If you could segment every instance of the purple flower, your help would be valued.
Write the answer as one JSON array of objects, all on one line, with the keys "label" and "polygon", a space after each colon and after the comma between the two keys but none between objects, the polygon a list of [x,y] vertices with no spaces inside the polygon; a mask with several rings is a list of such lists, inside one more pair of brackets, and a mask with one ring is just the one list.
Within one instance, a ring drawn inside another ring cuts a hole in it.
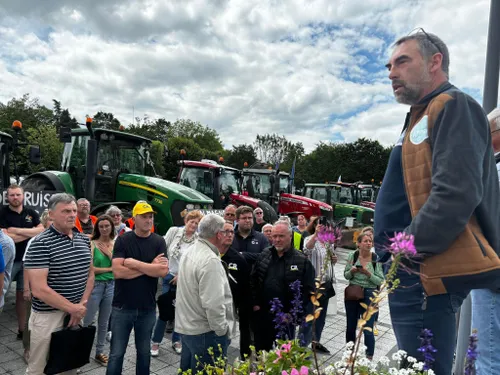
[{"label": "purple flower", "polygon": [[476,375],[475,364],[478,355],[477,350],[477,331],[476,333],[475,329],[469,338],[469,345],[467,351],[465,368],[464,373],[464,375]]},{"label": "purple flower", "polygon": [[433,333],[428,329],[423,329],[420,336],[421,342],[421,347],[417,350],[421,352],[424,358],[424,365],[423,370],[426,371],[431,369],[432,365],[435,360],[433,355],[438,351],[432,345]]},{"label": "purple flower", "polygon": [[403,232],[400,232],[395,234],[394,238],[390,238],[391,243],[388,250],[395,255],[400,255],[398,254],[409,256],[415,256],[417,253],[414,243],[414,236]]},{"label": "purple flower", "polygon": [[302,301],[301,284],[300,280],[296,280],[290,284],[290,288],[293,293],[294,297],[291,303],[291,308],[290,313],[292,318],[293,324],[297,326],[301,324],[301,319],[303,311],[302,305],[303,303]]},{"label": "purple flower", "polygon": [[283,312],[283,304],[278,298],[274,298],[270,303],[271,306],[270,311],[274,316],[273,322],[275,326],[276,334],[276,338],[281,339],[292,339],[294,336],[294,332],[296,327],[301,325],[303,318],[303,305],[300,280],[296,280],[290,284],[290,289],[293,293],[293,300],[290,302],[291,308],[288,313]]},{"label": "purple flower", "polygon": [[320,243],[327,245],[333,245],[339,242],[341,237],[341,232],[340,228],[336,227],[324,227],[320,232],[319,230],[317,237]]}]

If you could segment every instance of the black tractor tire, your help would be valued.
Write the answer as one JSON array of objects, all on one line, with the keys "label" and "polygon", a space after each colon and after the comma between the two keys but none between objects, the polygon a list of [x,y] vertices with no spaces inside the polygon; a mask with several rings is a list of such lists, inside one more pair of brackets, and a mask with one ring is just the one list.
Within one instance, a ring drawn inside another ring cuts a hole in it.
[{"label": "black tractor tire", "polygon": [[268,223],[273,224],[278,220],[278,216],[275,210],[271,205],[264,201],[260,200],[257,205],[263,210],[264,214],[264,221]]}]

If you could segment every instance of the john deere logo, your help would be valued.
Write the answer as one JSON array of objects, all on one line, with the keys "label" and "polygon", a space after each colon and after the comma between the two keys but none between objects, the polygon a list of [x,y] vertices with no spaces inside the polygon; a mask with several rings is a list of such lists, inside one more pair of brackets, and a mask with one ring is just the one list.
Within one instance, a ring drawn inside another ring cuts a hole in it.
[{"label": "john deere logo", "polygon": [[424,140],[428,138],[428,118],[426,114],[413,128],[410,134],[410,141],[415,145],[417,145],[421,144]]}]

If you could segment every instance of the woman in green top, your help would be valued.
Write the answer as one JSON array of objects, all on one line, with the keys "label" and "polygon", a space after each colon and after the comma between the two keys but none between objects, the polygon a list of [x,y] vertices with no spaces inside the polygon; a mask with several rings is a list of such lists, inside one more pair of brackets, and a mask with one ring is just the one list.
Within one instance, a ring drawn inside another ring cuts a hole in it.
[{"label": "woman in green top", "polygon": [[99,312],[98,320],[97,335],[96,354],[95,359],[103,365],[107,365],[108,357],[103,353],[109,318],[111,313],[114,288],[114,279],[111,266],[112,264],[112,253],[114,244],[115,230],[113,219],[107,215],[102,215],[98,219],[94,227],[91,243],[91,248],[93,256],[93,262],[95,277],[94,287],[90,298],[87,305],[87,312],[83,322],[84,326],[90,325],[93,321],[97,312]]},{"label": "woman in green top", "polygon": [[[371,235],[363,233],[359,235],[357,241],[358,249],[349,255],[344,274],[350,285],[358,285],[364,288],[364,298],[358,301],[346,300],[345,306],[347,321],[346,338],[346,342],[355,342],[356,338],[357,321],[366,310],[359,303],[363,303],[367,305],[371,303],[370,298],[373,297],[373,292],[384,282],[384,276],[381,264],[377,262],[376,255],[371,252],[373,241]],[[364,342],[367,349],[366,354],[368,359],[372,359],[375,347],[375,339],[372,330],[364,330]],[[374,315],[367,322],[366,327],[373,329]]]}]

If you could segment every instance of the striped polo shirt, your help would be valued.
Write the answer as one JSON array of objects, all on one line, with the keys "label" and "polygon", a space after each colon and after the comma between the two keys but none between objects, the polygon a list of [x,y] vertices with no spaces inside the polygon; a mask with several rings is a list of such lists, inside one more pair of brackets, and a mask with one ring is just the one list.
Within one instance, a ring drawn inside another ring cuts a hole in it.
[{"label": "striped polo shirt", "polygon": [[[39,235],[35,238],[28,249],[24,267],[27,269],[48,269],[47,283],[49,287],[72,303],[79,303],[82,297],[86,287],[91,261],[90,241],[87,236],[80,233],[73,232],[73,238],[59,232],[52,226],[50,228]],[[55,311],[58,310],[33,296],[32,303],[33,310],[39,312],[44,312]]]}]

